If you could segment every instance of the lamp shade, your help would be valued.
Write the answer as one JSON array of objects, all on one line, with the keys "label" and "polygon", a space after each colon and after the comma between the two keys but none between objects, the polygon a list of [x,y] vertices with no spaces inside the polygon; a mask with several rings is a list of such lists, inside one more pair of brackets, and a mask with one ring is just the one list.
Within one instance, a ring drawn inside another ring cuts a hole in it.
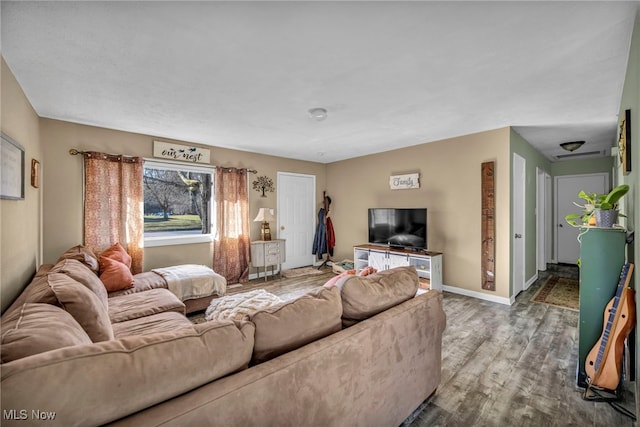
[{"label": "lamp shade", "polygon": [[271,209],[267,208],[260,208],[258,213],[255,219],[254,218],[254,222],[265,222],[276,221],[276,217],[272,214],[271,213]]}]

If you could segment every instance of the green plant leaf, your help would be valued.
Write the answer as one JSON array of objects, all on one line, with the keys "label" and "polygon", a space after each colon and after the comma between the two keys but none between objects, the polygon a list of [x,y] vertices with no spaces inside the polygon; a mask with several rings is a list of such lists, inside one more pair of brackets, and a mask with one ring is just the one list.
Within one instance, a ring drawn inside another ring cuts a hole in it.
[{"label": "green plant leaf", "polygon": [[613,206],[629,191],[629,185],[623,184],[614,188],[609,194],[605,196],[603,202]]},{"label": "green plant leaf", "polygon": [[578,214],[569,214],[564,217],[564,218],[566,222],[570,225],[575,227],[579,227],[581,225],[577,223],[577,220],[581,220],[582,223],[583,216]]}]

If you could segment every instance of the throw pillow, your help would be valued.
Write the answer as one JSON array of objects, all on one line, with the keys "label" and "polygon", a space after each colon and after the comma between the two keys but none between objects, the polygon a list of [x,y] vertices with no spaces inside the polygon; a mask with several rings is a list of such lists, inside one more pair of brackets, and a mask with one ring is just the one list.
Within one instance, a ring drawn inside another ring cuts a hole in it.
[{"label": "throw pillow", "polygon": [[87,287],[90,290],[97,295],[105,307],[108,307],[108,297],[107,292],[103,284],[97,275],[92,272],[85,264],[73,259],[63,259],[56,264],[50,271],[50,273],[62,273],[68,276],[72,279]]},{"label": "throw pillow", "polygon": [[64,347],[85,344],[91,344],[91,339],[71,315],[60,308],[49,304],[33,303],[27,303],[2,318],[1,362],[5,363],[25,357]]},{"label": "throw pillow", "polygon": [[414,266],[405,266],[377,272],[366,277],[356,276],[349,276],[340,286],[343,310],[342,316],[343,320],[358,321],[366,319],[403,302],[415,296],[419,285],[419,278]]},{"label": "throw pillow", "polygon": [[50,273],[48,276],[49,285],[55,294],[59,302],[66,311],[81,325],[93,342],[99,342],[114,339],[114,335],[107,308],[103,304],[95,294],[83,285],[64,274],[58,273]]},{"label": "throw pillow", "polygon": [[115,243],[109,248],[102,252],[100,255],[120,262],[124,264],[129,268],[131,268],[132,260],[131,256],[125,250],[120,243]]},{"label": "throw pillow", "polygon": [[335,287],[330,289],[318,287],[296,299],[283,302],[272,307],[260,310],[250,317],[256,328],[252,363],[260,363],[271,359],[341,330],[341,321],[342,307],[339,290]]},{"label": "throw pillow", "polygon": [[377,269],[371,266],[369,266],[360,271],[361,272],[357,275],[363,277],[364,277],[377,272]]},{"label": "throw pillow", "polygon": [[111,258],[105,257],[101,255],[99,260],[100,268],[100,279],[108,292],[112,292],[132,288],[134,285],[134,278],[129,268],[123,263]]},{"label": "throw pillow", "polygon": [[66,250],[58,260],[58,262],[64,259],[71,259],[76,260],[84,264],[91,269],[92,272],[97,274],[99,269],[98,260],[97,256],[93,252],[92,250],[82,245],[78,245]]}]

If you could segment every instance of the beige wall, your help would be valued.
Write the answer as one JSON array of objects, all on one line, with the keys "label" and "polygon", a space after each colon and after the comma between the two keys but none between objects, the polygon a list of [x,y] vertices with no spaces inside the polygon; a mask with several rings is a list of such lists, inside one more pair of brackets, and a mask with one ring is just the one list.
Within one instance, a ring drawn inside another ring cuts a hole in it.
[{"label": "beige wall", "polygon": [[46,164],[43,160],[38,125],[38,117],[29,102],[3,58],[1,64],[1,114],[0,123],[2,132],[21,145],[25,150],[25,200],[0,200],[0,235],[1,239],[0,252],[0,287],[1,305],[2,311],[13,301],[27,281],[32,277],[41,261],[41,196],[43,189],[37,189],[30,186],[30,171],[31,159],[40,160],[44,169]]},{"label": "beige wall", "polygon": [[[334,259],[353,258],[352,246],[367,242],[367,209],[374,207],[426,207],[428,211],[428,245],[430,250],[443,252],[443,284],[473,291],[508,298],[510,282],[510,157],[509,128],[495,130],[469,135],[329,164],[327,168],[327,184],[332,200],[332,219],[336,234],[336,251]],[[481,162],[496,161],[496,292],[483,291],[481,287],[481,184]],[[388,183],[390,175],[420,172],[420,189],[391,191]]]},{"label": "beige wall", "polygon": [[[69,155],[69,149],[92,150],[151,158],[153,141],[158,140],[194,145],[188,142],[95,127],[48,119],[40,119],[40,125],[45,157],[48,163],[55,166],[47,169],[43,177],[47,187],[44,199],[44,262],[54,262],[63,251],[82,242],[82,157]],[[212,165],[256,169],[259,175],[249,175],[250,181],[261,175],[266,175],[276,181],[278,171],[316,175],[316,193],[319,204],[325,187],[326,165],[318,163],[301,161],[209,146],[211,150]],[[212,266],[212,244],[190,244],[183,245],[146,248],[144,269],[186,263],[194,263]],[[263,199],[256,190],[250,190],[250,213],[254,217],[260,207],[277,207],[277,187],[275,192],[269,193]],[[259,224],[251,222],[251,240],[260,239]]]}]

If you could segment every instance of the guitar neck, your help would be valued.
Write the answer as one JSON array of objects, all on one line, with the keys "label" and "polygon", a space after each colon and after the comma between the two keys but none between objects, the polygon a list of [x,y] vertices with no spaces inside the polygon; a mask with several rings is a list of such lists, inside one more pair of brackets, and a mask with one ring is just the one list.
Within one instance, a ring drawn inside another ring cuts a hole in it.
[{"label": "guitar neck", "polygon": [[602,339],[599,347],[595,365],[595,370],[598,371],[601,363],[608,351],[609,336],[614,329],[620,301],[624,288],[628,287],[632,274],[634,268],[634,264],[628,263],[623,266],[617,287],[616,293],[614,298],[612,307],[609,313],[608,319],[602,335]]}]

